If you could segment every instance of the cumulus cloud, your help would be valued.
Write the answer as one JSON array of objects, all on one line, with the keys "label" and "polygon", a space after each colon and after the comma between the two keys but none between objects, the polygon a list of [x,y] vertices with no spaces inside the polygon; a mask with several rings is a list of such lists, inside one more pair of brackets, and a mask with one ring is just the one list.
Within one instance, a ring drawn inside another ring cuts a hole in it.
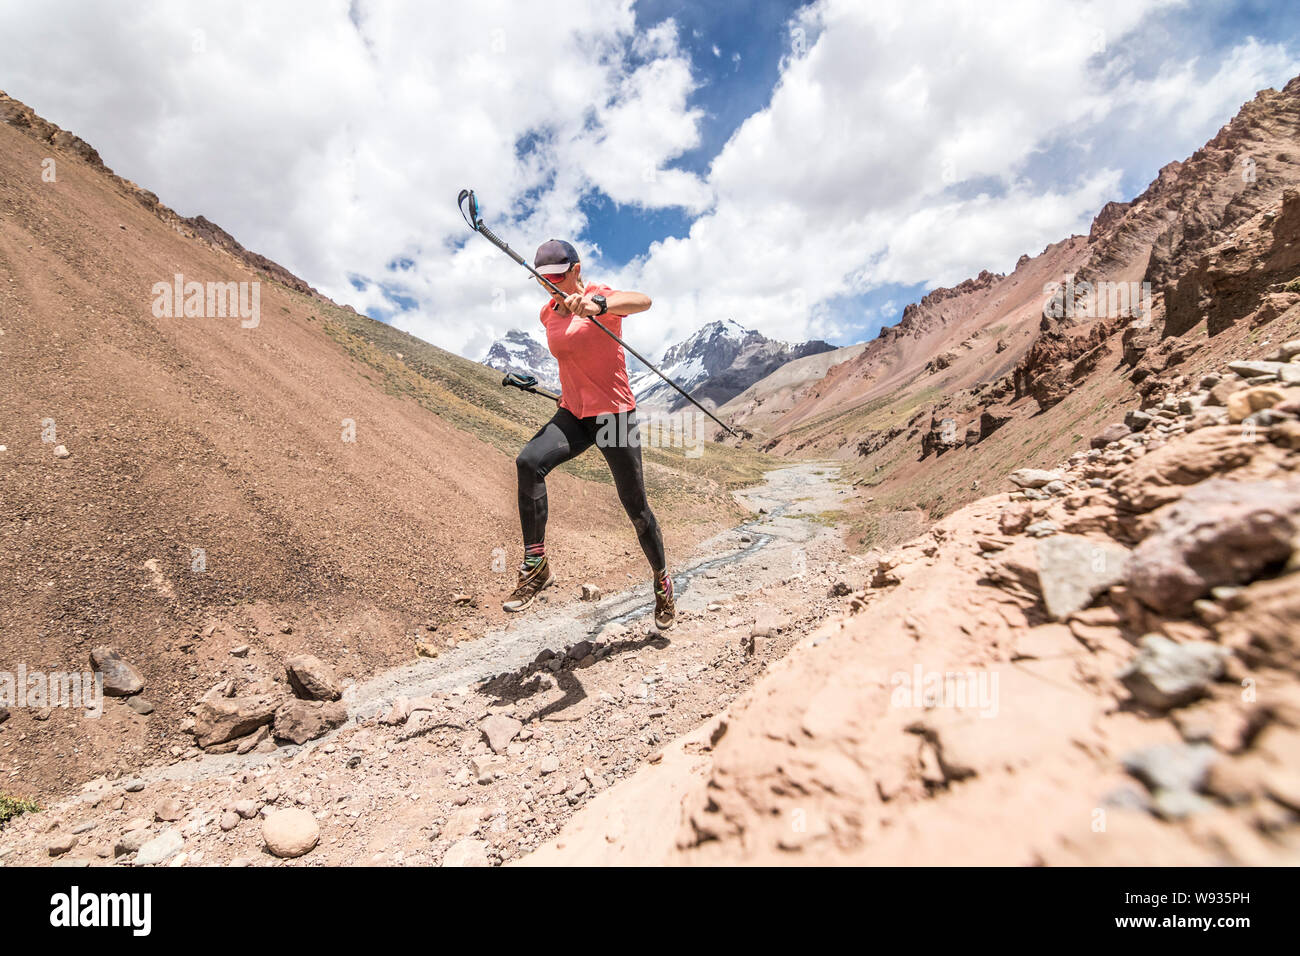
[{"label": "cumulus cloud", "polygon": [[117,171],[153,190],[184,214],[206,213],[250,247],[279,261],[337,299],[364,309],[392,312],[399,300],[419,303],[397,323],[443,346],[479,355],[495,333],[537,312],[536,296],[511,262],[468,233],[453,200],[462,185],[479,189],[494,225],[526,247],[537,235],[580,235],[586,225],[578,200],[591,190],[646,209],[670,205],[701,212],[712,200],[700,178],[670,167],[671,160],[698,142],[699,111],[686,105],[695,83],[671,19],[638,33],[631,0],[569,0],[563,10],[496,0],[438,6],[338,0],[235,4],[128,2],[112,4],[51,0],[0,6],[0,87],[91,142]]},{"label": "cumulus cloud", "polygon": [[1245,42],[1207,74],[1185,60],[1143,80],[1120,52],[1142,42],[1138,31],[1168,0],[1099,0],[1089,3],[1009,3],[994,6],[823,0],[791,21],[792,49],[767,108],[746,120],[714,161],[708,183],[718,198],[716,207],[693,223],[689,236],[659,243],[620,276],[624,282],[673,291],[659,300],[669,318],[666,339],[678,338],[694,324],[721,313],[783,339],[840,334],[862,324],[860,317],[835,314],[834,302],[892,284],[953,284],[983,268],[1007,270],[1020,255],[1086,229],[1101,205],[1120,195],[1122,170],[1103,166],[1064,183],[1025,179],[1025,167],[1046,148],[1084,148],[1133,120],[1135,103],[1144,106],[1140,121],[1165,134],[1163,148],[1194,135],[1193,149],[1260,87],[1294,72],[1297,60],[1282,47]]},{"label": "cumulus cloud", "polygon": [[[844,301],[896,286],[951,284],[984,268],[1008,269],[1018,256],[1085,228],[1098,207],[1119,194],[1132,157],[1090,152],[1127,131],[1166,162],[1194,149],[1259,88],[1284,81],[1298,69],[1294,53],[1282,44],[1248,40],[1209,61],[1168,54],[1166,63],[1145,63],[1142,30],[1174,0],[1031,0],[976,6],[909,0],[824,0],[794,13],[777,83],[766,105],[738,127],[703,176],[673,165],[698,144],[705,115],[693,98],[711,69],[731,69],[718,46],[693,63],[671,18],[638,29],[633,0],[569,0],[561,9],[496,0],[433,6],[340,0],[233,4],[46,1],[0,7],[0,86],[98,147],[107,162],[185,214],[203,213],[331,295],[450,349],[475,357],[510,326],[530,328],[540,301],[528,275],[466,229],[453,203],[461,185],[478,189],[489,224],[526,254],[541,237],[568,236],[590,251],[586,271],[620,287],[646,289],[657,304],[628,334],[641,350],[656,351],[712,319],[730,317],[783,339],[850,335],[866,318],[842,312]],[[691,226],[625,266],[604,262],[582,209],[590,196],[638,209],[684,211]]]}]

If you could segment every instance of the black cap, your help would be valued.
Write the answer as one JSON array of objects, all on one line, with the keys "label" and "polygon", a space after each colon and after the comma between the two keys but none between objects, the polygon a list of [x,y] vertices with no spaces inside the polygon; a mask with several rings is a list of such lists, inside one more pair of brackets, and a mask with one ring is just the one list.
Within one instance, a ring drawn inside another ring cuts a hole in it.
[{"label": "black cap", "polygon": [[550,239],[538,247],[534,261],[534,266],[537,272],[546,276],[553,276],[562,275],[574,264],[580,261],[576,249],[566,241],[555,239]]}]

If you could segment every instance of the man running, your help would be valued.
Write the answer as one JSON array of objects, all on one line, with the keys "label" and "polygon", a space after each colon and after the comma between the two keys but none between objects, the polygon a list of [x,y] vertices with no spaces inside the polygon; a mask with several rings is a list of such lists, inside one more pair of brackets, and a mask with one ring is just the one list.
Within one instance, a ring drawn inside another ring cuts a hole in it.
[{"label": "man running", "polygon": [[634,396],[629,383],[623,346],[599,329],[589,318],[597,315],[610,331],[621,337],[623,317],[649,310],[652,300],[642,293],[615,291],[607,286],[583,282],[578,254],[569,242],[552,239],[538,247],[533,267],[563,291],[563,298],[547,290],[551,298],[539,314],[546,331],[548,348],[557,360],[562,394],[556,414],[525,446],[517,458],[519,508],[525,552],[514,591],[502,607],[507,611],[522,611],[554,580],[544,548],[547,508],[546,474],[596,444],[609,465],[621,503],[631,520],[654,577],[655,624],[665,630],[675,621],[675,604],[660,529],[646,497]]}]

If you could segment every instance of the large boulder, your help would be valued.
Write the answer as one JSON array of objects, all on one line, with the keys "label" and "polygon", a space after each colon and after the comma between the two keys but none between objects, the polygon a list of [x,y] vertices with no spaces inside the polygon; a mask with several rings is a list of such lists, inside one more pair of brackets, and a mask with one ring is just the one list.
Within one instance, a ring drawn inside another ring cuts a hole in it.
[{"label": "large boulder", "polygon": [[201,699],[195,710],[193,731],[198,745],[203,748],[211,747],[249,734],[272,721],[283,699],[282,695],[268,694],[228,697],[224,696],[218,688],[214,688]]},{"label": "large boulder", "polygon": [[1291,556],[1294,541],[1300,532],[1300,479],[1239,482],[1215,478],[1189,490],[1178,503],[1171,507],[1158,528],[1133,551],[1127,575],[1130,592],[1153,610],[1168,614],[1184,614],[1191,610],[1192,603],[1216,586],[1248,583],[1271,565],[1280,565]]},{"label": "large boulder", "polygon": [[327,702],[292,699],[284,702],[274,713],[272,732],[277,739],[301,744],[324,735],[328,731],[345,723],[347,719],[347,708],[340,702]]},{"label": "large boulder", "polygon": [[102,674],[104,695],[116,697],[127,697],[142,691],[145,685],[143,677],[135,667],[123,659],[116,648],[100,645],[90,651],[90,665],[95,672]]},{"label": "large boulder", "polygon": [[307,654],[298,654],[288,659],[285,664],[288,679],[297,697],[309,700],[334,701],[342,697],[342,689],[334,672],[331,668],[315,656]]}]

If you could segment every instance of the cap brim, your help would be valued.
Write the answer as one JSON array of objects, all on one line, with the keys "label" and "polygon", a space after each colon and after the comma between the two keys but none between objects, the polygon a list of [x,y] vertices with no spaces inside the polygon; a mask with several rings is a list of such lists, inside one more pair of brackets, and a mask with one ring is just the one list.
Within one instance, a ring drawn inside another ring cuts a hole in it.
[{"label": "cap brim", "polygon": [[570,269],[572,265],[571,263],[559,263],[555,264],[548,264],[535,266],[535,271],[542,275],[551,276],[562,275]]}]

